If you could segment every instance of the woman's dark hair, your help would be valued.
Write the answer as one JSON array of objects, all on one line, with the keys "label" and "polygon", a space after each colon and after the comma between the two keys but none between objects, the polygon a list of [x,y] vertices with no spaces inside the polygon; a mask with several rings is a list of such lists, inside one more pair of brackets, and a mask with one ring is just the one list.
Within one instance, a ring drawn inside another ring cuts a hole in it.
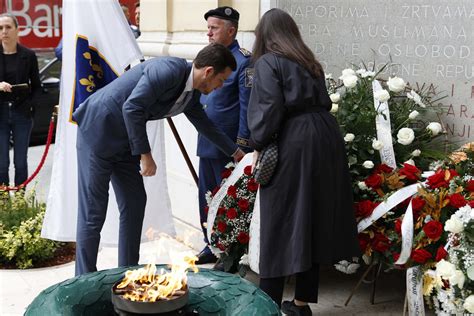
[{"label": "woman's dark hair", "polygon": [[228,66],[232,71],[235,71],[237,67],[236,61],[230,50],[223,45],[215,43],[211,43],[200,51],[199,52],[194,60],[195,67],[199,69],[204,67],[213,66],[215,74],[217,74],[225,71]]},{"label": "woman's dark hair", "polygon": [[274,8],[268,11],[264,14],[256,27],[255,32],[256,37],[253,49],[253,62],[263,55],[270,52],[281,55],[299,64],[310,72],[313,76],[318,77],[324,74],[321,64],[316,59],[313,53],[303,41],[299,30],[295,22],[289,14],[282,10]]},{"label": "woman's dark hair", "polygon": [[10,13],[2,13],[1,15],[0,13],[0,18],[4,17],[8,17],[8,18],[12,19],[13,22],[15,26],[15,28],[18,28],[18,21],[15,15],[14,15]]}]

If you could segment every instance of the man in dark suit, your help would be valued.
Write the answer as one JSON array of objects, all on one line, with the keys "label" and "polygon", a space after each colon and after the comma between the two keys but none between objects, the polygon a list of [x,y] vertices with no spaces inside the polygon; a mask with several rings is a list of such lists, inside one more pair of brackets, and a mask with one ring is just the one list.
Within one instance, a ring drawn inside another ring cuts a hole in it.
[{"label": "man in dark suit", "polygon": [[[250,95],[253,73],[253,69],[249,68],[251,53],[245,49],[240,47],[236,37],[238,27],[239,15],[238,11],[225,5],[209,11],[204,16],[207,22],[208,30],[207,35],[210,43],[218,43],[228,47],[237,61],[237,68],[227,79],[222,88],[202,97],[201,101],[209,118],[219,127],[246,152],[250,151],[248,140],[250,134],[247,125],[247,107]],[[226,156],[204,135],[200,134],[198,138],[197,154],[200,158],[199,165],[199,206],[201,225],[204,235],[204,240],[208,245],[207,234],[206,192],[211,191],[220,184],[222,179],[221,174],[225,167],[231,160]],[[197,264],[214,263],[217,259],[206,245],[198,255]]]},{"label": "man in dark suit", "polygon": [[236,67],[235,59],[227,48],[221,45],[215,44],[206,47],[200,51],[192,64],[183,59],[169,57],[151,59],[134,67],[112,82],[92,95],[74,112],[73,117],[78,124],[77,147],[79,190],[79,203],[76,245],[76,275],[96,271],[96,263],[101,230],[106,216],[109,182],[111,181],[115,191],[120,213],[119,246],[119,267],[138,264],[141,232],[146,201],[146,196],[142,176],[153,176],[156,172],[157,167],[152,157],[146,131],[146,122],[184,113],[198,131],[216,144],[221,151],[237,160],[244,155],[237,145],[208,119],[199,101],[200,92],[206,94],[222,86],[225,80]]}]

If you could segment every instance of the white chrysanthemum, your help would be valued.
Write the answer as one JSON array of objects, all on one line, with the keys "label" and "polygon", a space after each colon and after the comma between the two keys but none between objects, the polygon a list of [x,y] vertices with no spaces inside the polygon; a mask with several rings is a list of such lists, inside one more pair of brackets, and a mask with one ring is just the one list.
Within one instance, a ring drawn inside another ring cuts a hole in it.
[{"label": "white chrysanthemum", "polygon": [[435,136],[439,134],[442,130],[442,127],[440,123],[436,122],[430,122],[426,128],[426,129],[430,131],[433,136]]},{"label": "white chrysanthemum", "polygon": [[372,142],[372,148],[375,150],[381,151],[379,150],[383,149],[383,145],[384,146],[383,142],[376,139],[375,138]]},{"label": "white chrysanthemum", "polygon": [[355,139],[355,135],[351,133],[347,133],[344,137],[344,140],[347,142],[351,142]]},{"label": "white chrysanthemum", "polygon": [[415,138],[415,136],[414,131],[410,128],[402,128],[398,131],[397,136],[397,142],[403,145],[408,145],[412,143]]},{"label": "white chrysanthemum", "polygon": [[384,89],[377,91],[374,92],[374,98],[379,101],[381,102],[385,102],[389,100],[390,99],[390,95],[388,91]]},{"label": "white chrysanthemum", "polygon": [[387,84],[389,88],[390,91],[396,92],[400,92],[404,90],[406,86],[406,82],[401,78],[394,76],[396,77],[389,77]]},{"label": "white chrysanthemum", "polygon": [[416,149],[410,154],[414,157],[416,157],[420,156],[421,152],[421,150],[417,149]]},{"label": "white chrysanthemum", "polygon": [[331,95],[330,93],[330,98],[333,104],[334,103],[338,103],[340,101],[341,97],[339,93],[332,93]]},{"label": "white chrysanthemum", "polygon": [[372,169],[374,167],[374,163],[372,161],[368,160],[363,163],[363,167],[367,169]]},{"label": "white chrysanthemum", "polygon": [[415,110],[413,111],[409,114],[409,119],[412,120],[413,120],[419,116],[419,112]]}]

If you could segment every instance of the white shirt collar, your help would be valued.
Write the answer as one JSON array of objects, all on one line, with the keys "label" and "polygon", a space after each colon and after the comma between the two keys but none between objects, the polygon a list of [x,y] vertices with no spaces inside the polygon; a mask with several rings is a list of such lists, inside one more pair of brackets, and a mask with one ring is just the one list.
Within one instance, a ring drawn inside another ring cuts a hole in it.
[{"label": "white shirt collar", "polygon": [[185,87],[183,92],[187,92],[192,90],[193,88],[193,77],[194,65],[192,65],[191,71],[185,85]]}]

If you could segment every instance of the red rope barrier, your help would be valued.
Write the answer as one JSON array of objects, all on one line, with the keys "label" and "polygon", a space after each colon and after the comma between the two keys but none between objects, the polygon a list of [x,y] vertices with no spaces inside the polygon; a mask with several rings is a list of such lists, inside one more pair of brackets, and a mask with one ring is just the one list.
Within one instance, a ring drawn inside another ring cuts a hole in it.
[{"label": "red rope barrier", "polygon": [[46,145],[42,158],[37,168],[36,169],[25,182],[17,186],[9,187],[11,186],[0,186],[0,191],[17,191],[23,188],[33,180],[37,175],[43,166],[47,156],[49,149],[50,145],[51,145],[55,122],[55,115],[53,114],[51,118],[48,133]]}]

